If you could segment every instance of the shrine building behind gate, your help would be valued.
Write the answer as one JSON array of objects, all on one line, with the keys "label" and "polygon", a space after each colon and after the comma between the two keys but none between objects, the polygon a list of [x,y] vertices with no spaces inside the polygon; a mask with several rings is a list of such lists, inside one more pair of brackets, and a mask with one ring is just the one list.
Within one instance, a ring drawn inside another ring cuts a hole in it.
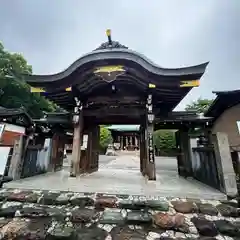
[{"label": "shrine building behind gate", "polygon": [[140,126],[138,125],[112,125],[107,127],[111,132],[113,140],[113,143],[116,149],[119,150],[138,150],[140,146],[139,147],[140,137],[139,130],[140,132]]}]

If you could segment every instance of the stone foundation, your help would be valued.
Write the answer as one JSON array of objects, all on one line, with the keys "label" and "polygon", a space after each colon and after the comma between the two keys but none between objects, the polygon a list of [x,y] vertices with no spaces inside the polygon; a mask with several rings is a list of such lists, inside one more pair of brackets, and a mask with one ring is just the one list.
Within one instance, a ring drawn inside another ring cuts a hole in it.
[{"label": "stone foundation", "polygon": [[142,196],[114,195],[108,195],[93,193],[58,192],[48,191],[35,191],[11,189],[2,189],[0,192],[0,235],[1,239],[69,239],[73,240],[84,239],[141,239],[220,239],[240,239],[240,209],[236,200],[226,201],[218,201],[198,199],[158,198],[153,199]]}]

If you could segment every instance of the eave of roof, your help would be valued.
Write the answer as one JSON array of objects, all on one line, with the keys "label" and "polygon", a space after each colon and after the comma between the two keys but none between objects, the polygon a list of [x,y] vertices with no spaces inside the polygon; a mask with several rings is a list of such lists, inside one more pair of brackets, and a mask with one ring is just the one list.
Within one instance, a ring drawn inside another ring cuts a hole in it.
[{"label": "eave of roof", "polygon": [[216,119],[226,110],[240,103],[240,90],[234,90],[230,91],[214,91],[213,94],[214,92],[217,96],[213,102],[204,115],[207,117],[212,117],[215,119]]},{"label": "eave of roof", "polygon": [[[143,92],[147,91],[150,79],[152,84],[156,86],[154,91],[157,98],[161,99],[168,104],[167,109],[170,111],[175,108],[178,104],[187,94],[192,88],[191,86],[182,88],[181,85],[181,81],[199,80],[203,75],[208,64],[208,62],[199,65],[187,67],[170,69],[161,67],[157,65],[141,54],[132,50],[123,48],[110,48],[106,49],[102,49],[91,52],[82,56],[64,71],[53,75],[26,75],[24,76],[27,83],[34,87],[42,88],[47,92],[43,94],[50,100],[67,110],[72,109],[75,103],[74,99],[74,95],[82,96],[80,100],[84,102],[88,98],[90,93],[91,93],[107,82],[99,81],[99,78],[93,72],[94,68],[104,65],[125,65],[127,70],[124,75],[118,77],[115,82],[128,82],[125,84],[134,84]],[[72,89],[72,93],[64,91],[65,89],[71,87]]]},{"label": "eave of roof", "polygon": [[32,119],[25,109],[24,107],[16,108],[5,108],[1,106],[0,107],[0,117],[6,117],[21,116],[21,115],[25,116],[25,117],[29,123],[30,124],[34,123],[33,122]]},{"label": "eave of roof", "polygon": [[39,83],[43,82],[47,83],[54,82],[66,78],[82,66],[96,62],[100,62],[98,63],[114,60],[118,60],[134,62],[151,73],[156,75],[167,76],[176,76],[195,75],[200,76],[204,73],[207,66],[208,62],[199,65],[181,68],[173,68],[171,69],[167,68],[163,68],[154,63],[147,58],[143,55],[137,52],[127,49],[116,49],[107,49],[94,51],[84,55],[77,60],[65,70],[59,73],[50,75],[24,75],[25,80],[30,84]]}]

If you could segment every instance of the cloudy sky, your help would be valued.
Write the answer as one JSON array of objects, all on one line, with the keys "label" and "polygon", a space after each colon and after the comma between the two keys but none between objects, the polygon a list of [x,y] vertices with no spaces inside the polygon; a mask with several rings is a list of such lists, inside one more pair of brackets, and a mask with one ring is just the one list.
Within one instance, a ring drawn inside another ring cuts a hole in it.
[{"label": "cloudy sky", "polygon": [[201,87],[194,89],[181,103],[178,109],[182,109],[185,104],[199,97],[208,98],[214,97],[211,92],[215,90],[228,90],[240,88],[240,0],[100,0],[1,0],[0,9],[0,40],[9,51],[20,52],[33,67],[34,73],[41,74],[55,73],[63,70],[83,54],[92,50],[106,40],[105,30],[111,27],[113,39],[118,41],[127,46],[142,53],[161,66],[171,68],[198,64],[206,61],[210,61],[207,71],[201,81]]}]

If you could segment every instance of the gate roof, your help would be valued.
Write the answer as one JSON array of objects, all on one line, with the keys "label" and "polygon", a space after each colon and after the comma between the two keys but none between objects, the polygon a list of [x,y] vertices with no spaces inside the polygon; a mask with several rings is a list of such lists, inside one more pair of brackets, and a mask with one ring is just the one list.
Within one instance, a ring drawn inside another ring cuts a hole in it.
[{"label": "gate roof", "polygon": [[104,124],[108,121],[113,124],[125,124],[123,123],[139,124],[138,120],[145,110],[147,94],[151,93],[153,97],[154,112],[156,116],[171,112],[193,87],[198,87],[200,79],[204,73],[208,64],[207,62],[199,65],[181,68],[164,68],[154,63],[143,55],[128,48],[120,43],[112,41],[111,44],[108,42],[103,44],[98,48],[91,52],[84,55],[77,60],[65,70],[59,73],[51,75],[25,75],[26,82],[33,87],[31,91],[40,91],[48,98],[64,109],[72,111],[75,104],[76,97],[84,103],[84,114],[91,119],[96,118],[98,122]]}]

